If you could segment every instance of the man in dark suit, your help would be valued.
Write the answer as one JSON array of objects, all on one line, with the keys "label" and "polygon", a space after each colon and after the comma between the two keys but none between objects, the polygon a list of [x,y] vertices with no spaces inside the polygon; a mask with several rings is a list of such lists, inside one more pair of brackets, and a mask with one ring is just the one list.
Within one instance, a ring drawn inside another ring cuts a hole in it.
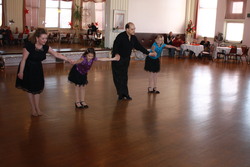
[{"label": "man in dark suit", "polygon": [[140,51],[145,54],[153,56],[157,56],[156,55],[155,53],[151,53],[148,51],[140,44],[135,35],[135,25],[131,22],[130,22],[125,25],[125,31],[120,33],[116,38],[113,45],[112,56],[113,58],[116,54],[120,55],[120,60],[118,61],[113,61],[112,63],[112,67],[113,79],[117,92],[118,96],[118,100],[124,100],[122,99],[132,100],[132,99],[129,94],[127,83],[128,83],[128,69],[130,61],[130,56],[133,48]]}]

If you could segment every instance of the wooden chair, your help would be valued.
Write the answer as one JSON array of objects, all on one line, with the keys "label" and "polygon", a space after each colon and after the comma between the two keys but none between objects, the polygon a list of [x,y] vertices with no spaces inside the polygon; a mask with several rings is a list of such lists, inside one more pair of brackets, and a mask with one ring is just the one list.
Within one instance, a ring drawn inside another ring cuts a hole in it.
[{"label": "wooden chair", "polygon": [[53,40],[54,42],[58,42],[59,40],[59,33],[57,32],[56,31],[53,35]]},{"label": "wooden chair", "polygon": [[23,42],[23,33],[19,33],[18,38],[17,40],[19,44],[22,44]]},{"label": "wooden chair", "polygon": [[76,35],[74,32],[74,34],[70,34],[70,37],[68,43],[72,44],[74,41],[74,39]]},{"label": "wooden chair", "polygon": [[53,35],[50,33],[49,33],[47,41],[49,42],[47,43],[51,43],[54,42]]},{"label": "wooden chair", "polygon": [[246,63],[249,64],[248,55],[249,47],[245,46],[247,45],[243,45],[241,46],[242,52],[242,54],[241,55],[237,55],[237,57],[239,57],[241,62],[243,63],[242,58],[244,56],[246,60]]},{"label": "wooden chair", "polygon": [[213,61],[213,57],[215,49],[215,47],[212,43],[212,45],[210,45],[209,49],[206,51],[201,52],[201,57],[203,60],[207,58],[209,61],[209,59]]},{"label": "wooden chair", "polygon": [[225,55],[225,62],[228,62],[226,61],[230,59],[233,60],[232,58],[234,57],[236,59],[233,59],[237,61],[237,46],[236,45],[232,45],[229,53]]},{"label": "wooden chair", "polygon": [[[222,52],[217,52],[216,58],[219,59],[225,59],[226,57],[226,51],[224,50],[220,51]],[[223,43],[218,46],[220,47],[226,47],[227,45]],[[221,57],[222,56],[224,57]]]},{"label": "wooden chair", "polygon": [[69,43],[70,39],[70,33],[67,33],[66,36],[61,38],[60,42],[63,43]]}]

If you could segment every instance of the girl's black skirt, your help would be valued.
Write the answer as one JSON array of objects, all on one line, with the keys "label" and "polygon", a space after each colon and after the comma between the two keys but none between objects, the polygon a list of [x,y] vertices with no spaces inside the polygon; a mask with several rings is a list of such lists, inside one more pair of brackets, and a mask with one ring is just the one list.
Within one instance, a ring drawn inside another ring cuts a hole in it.
[{"label": "girl's black skirt", "polygon": [[84,74],[84,75],[78,72],[76,68],[76,65],[74,65],[71,69],[69,74],[68,76],[68,80],[76,85],[83,86],[87,84],[88,84],[87,75],[88,74]]},{"label": "girl's black skirt", "polygon": [[153,72],[159,72],[160,70],[160,62],[159,58],[155,59],[149,58],[151,57],[147,56],[145,62],[144,70],[146,71]]}]

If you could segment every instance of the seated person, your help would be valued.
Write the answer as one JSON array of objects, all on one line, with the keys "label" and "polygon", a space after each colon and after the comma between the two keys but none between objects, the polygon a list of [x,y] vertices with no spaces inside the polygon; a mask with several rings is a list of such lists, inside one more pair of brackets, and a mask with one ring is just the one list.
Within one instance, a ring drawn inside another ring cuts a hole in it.
[{"label": "seated person", "polygon": [[173,44],[174,36],[172,32],[171,30],[167,36],[167,37],[166,41],[167,39],[166,44],[171,45]]},{"label": "seated person", "polygon": [[[173,45],[174,36],[171,30],[167,36],[166,40],[166,44],[168,45]],[[169,56],[172,57],[174,57],[175,52],[175,48],[168,48],[169,52]]]},{"label": "seated person", "polygon": [[36,27],[32,26],[30,28],[30,33],[34,33],[35,32],[35,28]]},{"label": "seated person", "polygon": [[207,37],[203,37],[205,38],[199,43],[204,46],[204,51],[205,51],[209,52],[210,48],[209,50],[210,46],[210,43],[207,39]]},{"label": "seated person", "polygon": [[28,26],[25,26],[24,30],[23,31],[24,34],[29,34],[30,30],[29,32]]},{"label": "seated person", "polygon": [[102,40],[102,34],[98,29],[94,37],[95,43],[96,45],[100,45],[100,44]]},{"label": "seated person", "polygon": [[91,27],[91,25],[89,23],[88,26],[87,35],[92,35],[93,33]]},{"label": "seated person", "polygon": [[98,28],[96,26],[92,21],[91,25],[91,29],[94,36],[95,34],[96,33]]},{"label": "seated person", "polygon": [[6,26],[4,26],[3,33],[2,32],[3,36],[3,44],[11,44],[11,42],[13,39],[12,30],[11,32],[10,27]]},{"label": "seated person", "polygon": [[173,44],[172,45],[179,48],[180,50],[180,55],[183,55],[183,51],[180,47],[183,43],[184,45],[184,41],[180,38],[180,35],[177,35],[173,41]]},{"label": "seated person", "polygon": [[180,47],[183,43],[184,45],[184,41],[180,38],[180,35],[177,35],[174,40],[173,39],[172,45],[176,47]]},{"label": "seated person", "polygon": [[13,34],[19,34],[19,31],[17,26],[15,29],[15,33]]}]

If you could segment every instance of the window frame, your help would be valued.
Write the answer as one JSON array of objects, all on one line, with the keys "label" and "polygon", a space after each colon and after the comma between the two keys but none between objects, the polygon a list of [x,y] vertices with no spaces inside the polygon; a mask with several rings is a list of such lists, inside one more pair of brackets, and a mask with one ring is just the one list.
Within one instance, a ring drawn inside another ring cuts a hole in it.
[{"label": "window frame", "polygon": [[[68,28],[62,28],[61,23],[61,15],[62,9],[69,9],[71,10],[70,14],[71,12],[71,17],[70,22],[72,22],[72,15],[73,9],[72,5],[71,8],[65,8],[61,7],[61,1],[64,1],[62,0],[58,0],[58,6],[56,7],[47,7],[45,4],[45,21],[46,23],[46,17],[47,11],[46,13],[47,9],[47,8],[52,9],[56,9],[57,11],[58,18],[57,23],[57,27],[47,27],[45,23],[45,25],[46,28],[51,29],[72,29],[71,25],[70,27],[70,24]],[[73,1],[72,4],[73,6]]]},{"label": "window frame", "polygon": [[[244,2],[242,1],[236,1],[232,2],[232,12],[231,10],[232,14],[242,14],[244,11]],[[234,3],[242,3],[241,13],[236,13],[238,12],[234,13]]]},{"label": "window frame", "polygon": [[230,23],[242,23],[243,25],[243,34],[244,32],[244,19],[225,19],[224,22],[224,27],[225,41],[226,42],[238,44],[242,42],[243,38],[243,35],[241,41],[235,41],[227,40],[227,24]]}]

